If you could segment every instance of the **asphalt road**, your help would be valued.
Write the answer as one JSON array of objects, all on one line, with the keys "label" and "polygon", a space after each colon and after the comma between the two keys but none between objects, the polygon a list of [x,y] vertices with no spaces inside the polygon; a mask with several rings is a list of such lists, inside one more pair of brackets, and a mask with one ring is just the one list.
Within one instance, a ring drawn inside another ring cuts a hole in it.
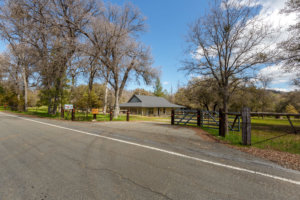
[{"label": "asphalt road", "polygon": [[229,148],[221,144],[203,140],[190,129],[172,127],[168,125],[147,123],[120,122],[94,123],[67,122],[54,120],[20,117],[0,112],[0,200],[49,200],[122,199],[232,199],[291,199],[300,200],[300,172],[283,168],[275,164]]}]

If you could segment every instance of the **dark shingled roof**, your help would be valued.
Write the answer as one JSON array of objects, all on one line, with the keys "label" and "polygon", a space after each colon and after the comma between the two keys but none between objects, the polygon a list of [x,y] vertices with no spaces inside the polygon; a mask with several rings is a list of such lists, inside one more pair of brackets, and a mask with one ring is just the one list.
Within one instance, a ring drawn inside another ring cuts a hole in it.
[{"label": "dark shingled roof", "polygon": [[[156,107],[163,108],[184,108],[184,106],[182,106],[174,104],[171,103],[164,98],[162,97],[151,96],[137,95],[133,95],[130,100],[126,103],[120,104],[120,107],[126,108],[127,107],[134,107],[153,108],[158,108]],[[136,102],[139,101],[141,102]]]}]

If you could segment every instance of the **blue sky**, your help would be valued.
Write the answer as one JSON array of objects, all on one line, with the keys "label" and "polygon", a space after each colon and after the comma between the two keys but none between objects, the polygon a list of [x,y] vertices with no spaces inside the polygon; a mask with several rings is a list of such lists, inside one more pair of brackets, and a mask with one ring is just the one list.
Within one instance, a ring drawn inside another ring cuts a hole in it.
[{"label": "blue sky", "polygon": [[[143,14],[147,17],[148,31],[141,36],[141,40],[147,45],[151,47],[154,60],[154,66],[162,68],[161,80],[164,88],[170,91],[171,86],[173,86],[173,91],[177,89],[178,82],[181,86],[185,85],[190,78],[185,72],[177,70],[182,66],[182,61],[185,56],[184,52],[185,46],[185,36],[188,30],[188,25],[206,12],[209,7],[209,0],[131,0],[131,2],[139,8]],[[257,3],[262,7],[260,15],[265,19],[266,23],[272,23],[275,29],[280,26],[284,29],[288,27],[292,22],[295,16],[286,16],[281,14],[280,11],[284,6],[285,0],[257,0]],[[288,91],[296,89],[290,85],[290,81],[295,75],[291,73],[285,73],[281,68],[281,64],[258,68],[257,73],[264,75],[273,77],[274,78],[269,88],[284,91]],[[134,83],[129,83],[127,89],[132,89],[140,87],[152,90],[152,86],[138,85]],[[129,1],[121,0],[114,0],[110,2],[122,4]]]},{"label": "blue sky", "polygon": [[[207,1],[203,0],[190,0],[186,1],[182,0],[132,0],[131,2],[139,8],[143,14],[143,15],[147,17],[147,32],[143,34],[140,38],[145,44],[151,47],[155,67],[161,67],[161,81],[165,89],[170,90],[172,84],[173,90],[177,89],[178,82],[182,85],[186,83],[189,78],[184,72],[177,70],[182,66],[181,62],[184,58],[184,52],[185,38],[188,28],[188,24],[194,21],[198,17],[205,12],[208,7]],[[138,85],[134,83],[130,83],[126,89],[133,89],[137,87],[141,87],[152,90],[153,86]],[[119,4],[123,4],[129,1],[119,0],[110,1]]]},{"label": "blue sky", "polygon": [[[179,83],[181,86],[185,85],[190,78],[185,72],[177,70],[182,66],[182,61],[185,57],[184,51],[185,49],[185,36],[188,30],[188,25],[205,13],[208,8],[209,0],[125,0],[110,0],[110,2],[121,5],[127,2],[131,2],[140,9],[143,15],[147,17],[147,31],[141,35],[140,40],[151,48],[154,61],[153,67],[160,67],[161,71],[161,81],[163,84],[164,89],[170,90],[172,85],[174,93],[176,90]],[[280,12],[284,5],[284,0],[257,0],[262,7],[261,14],[266,20],[276,26],[283,25],[287,27],[291,22],[291,18],[281,15]],[[260,70],[258,73],[265,75],[275,77],[270,87],[278,90],[287,91],[295,89],[289,85],[289,81],[293,78],[294,74],[288,74],[283,72],[280,65],[275,65]],[[144,88],[148,90],[152,90],[154,86],[146,86],[143,84],[139,85],[134,82],[130,82],[127,87],[127,89]],[[5,49],[5,44],[0,42],[0,51]]]}]

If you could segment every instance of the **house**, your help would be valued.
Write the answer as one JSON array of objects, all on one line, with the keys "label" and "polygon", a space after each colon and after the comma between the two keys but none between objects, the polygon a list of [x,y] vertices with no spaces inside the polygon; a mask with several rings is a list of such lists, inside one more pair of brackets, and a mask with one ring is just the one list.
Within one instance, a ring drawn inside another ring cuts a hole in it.
[{"label": "house", "polygon": [[120,108],[123,109],[129,110],[129,112],[133,114],[149,116],[149,115],[158,116],[169,115],[171,114],[171,110],[174,109],[184,108],[184,106],[173,104],[166,100],[165,98],[161,97],[151,96],[137,95],[133,95],[127,103],[120,104]]}]

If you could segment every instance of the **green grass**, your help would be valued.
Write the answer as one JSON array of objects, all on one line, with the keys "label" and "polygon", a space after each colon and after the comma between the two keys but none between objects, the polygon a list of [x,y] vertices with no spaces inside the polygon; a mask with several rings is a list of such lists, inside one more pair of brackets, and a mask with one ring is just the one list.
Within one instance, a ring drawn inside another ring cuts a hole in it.
[{"label": "green grass", "polygon": [[[287,152],[291,153],[300,154],[300,119],[291,119],[294,125],[299,132],[298,134],[293,134],[293,131],[287,119],[285,118],[281,119],[269,118],[264,118],[264,119],[255,117],[251,119],[252,130],[251,134],[252,134],[251,142],[254,147],[265,149],[269,149]],[[241,141],[242,135],[241,131],[239,132],[234,132],[230,131],[225,138],[218,136],[219,132],[215,129],[211,129],[203,128],[207,132],[222,140],[228,141],[231,144],[241,146]]]},{"label": "green grass", "polygon": [[[43,106],[39,107],[32,107],[28,108],[28,110],[26,112],[22,111],[18,111],[10,110],[6,109],[6,111],[7,111],[20,114],[24,114],[36,116],[44,118],[59,118],[60,116],[60,114],[58,113],[55,115],[51,115],[47,113],[47,108],[46,106]],[[5,110],[3,106],[0,106],[0,110],[4,111]]]},{"label": "green grass", "polygon": [[[67,120],[71,120],[71,111],[65,111],[65,113],[64,118],[61,118],[61,114],[57,113],[56,115],[52,115],[47,113],[47,106],[42,106],[40,107],[29,107],[26,112],[22,111],[18,111],[6,110],[14,113],[31,115],[44,118],[49,118]],[[135,115],[130,115],[130,121],[155,121],[170,122],[170,117],[151,117]],[[76,112],[75,115],[75,121],[92,121],[94,116],[90,113],[86,114],[85,112]],[[110,121],[110,115],[108,114],[98,114],[96,120],[99,121]],[[126,115],[124,114],[120,114],[118,118],[113,119],[113,121],[126,121]],[[0,110],[5,110],[3,106],[0,106]]]}]

